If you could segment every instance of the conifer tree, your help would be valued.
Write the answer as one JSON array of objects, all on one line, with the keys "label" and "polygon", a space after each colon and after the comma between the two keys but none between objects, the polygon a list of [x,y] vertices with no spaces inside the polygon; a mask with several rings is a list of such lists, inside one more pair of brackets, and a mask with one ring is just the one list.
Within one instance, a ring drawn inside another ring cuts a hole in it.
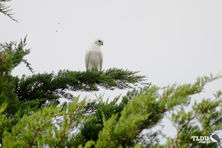
[{"label": "conifer tree", "polygon": [[13,17],[12,8],[11,10],[10,5],[9,7],[6,3],[10,1],[11,0],[0,0],[0,13],[1,13],[7,16],[12,20],[17,22],[17,20]]},{"label": "conifer tree", "polygon": [[[65,97],[73,99],[76,106],[78,104],[75,100],[79,100],[73,97],[66,93],[66,90],[79,91],[98,91],[98,88],[92,87],[95,83],[99,86],[109,89],[119,88],[121,89],[130,87],[134,84],[143,81],[144,76],[137,76],[136,73],[138,72],[132,72],[127,70],[115,69],[115,68],[100,72],[84,72],[76,71],[62,70],[56,74],[52,73],[34,74],[28,77],[24,76],[21,78],[16,77],[11,75],[12,70],[22,62],[26,64],[27,68],[32,72],[34,72],[30,65],[30,63],[23,58],[31,51],[25,48],[26,44],[26,37],[18,43],[17,42],[3,43],[0,44],[0,114],[0,133],[2,144],[14,147],[18,141],[17,141],[14,146],[12,140],[6,139],[6,141],[2,140],[5,139],[4,133],[6,133],[6,137],[11,134],[8,132],[13,132],[13,128],[14,128],[24,120],[32,120],[31,116],[32,114],[34,118],[39,119],[34,115],[36,114],[43,109],[43,110],[48,107],[54,111],[57,107],[54,106],[58,103],[58,98],[62,95]],[[48,120],[52,120],[52,117],[62,116],[59,112],[58,115],[50,116]],[[64,131],[64,134],[68,133],[68,131]],[[65,129],[70,128],[71,124]],[[86,106],[85,102],[82,106]],[[47,117],[43,116],[43,120]],[[48,101],[47,105],[44,103]],[[11,141],[12,143],[8,143],[8,141]],[[31,143],[35,146],[37,144]],[[22,124],[24,125],[27,121]],[[67,135],[62,136],[66,136],[67,140]],[[64,144],[64,141],[61,142]],[[64,115],[66,116],[66,112]]]},{"label": "conifer tree", "polygon": [[[191,136],[200,136],[204,135],[209,136],[211,132],[222,128],[222,111],[221,107],[222,103],[222,90],[215,92],[214,98],[205,98],[201,101],[195,102],[190,110],[185,109],[190,103],[195,94],[201,93],[207,83],[221,78],[221,76],[207,76],[198,78],[193,84],[173,84],[163,88],[154,85],[150,83],[145,83],[143,88],[135,88],[129,91],[125,96],[117,97],[112,102],[104,102],[106,98],[102,98],[89,102],[88,97],[82,100],[67,93],[67,90],[76,91],[98,91],[98,87],[94,87],[95,84],[104,88],[112,90],[116,88],[121,89],[132,87],[139,83],[145,82],[145,76],[138,76],[137,72],[113,68],[99,72],[84,72],[78,71],[62,70],[57,73],[40,73],[29,76],[17,77],[11,74],[12,70],[22,62],[25,63],[28,69],[33,72],[30,63],[23,58],[29,54],[30,50],[26,48],[26,37],[19,42],[1,43],[0,46],[0,145],[4,148],[12,148],[16,147],[21,148],[39,147],[62,148],[66,147],[81,148],[102,148],[133,147],[137,148],[148,147],[154,147],[158,148],[171,147],[179,148],[194,147],[196,148],[217,147],[217,143],[210,142],[202,144],[191,140]],[[166,144],[161,144],[158,135],[161,131],[152,131],[152,128],[159,124],[167,114],[170,115],[170,119],[177,131],[176,136],[172,138],[168,137]],[[0,0],[0,11],[10,17],[7,6],[3,5],[7,0]],[[58,98],[62,96],[72,100],[70,103],[58,106]],[[148,133],[145,135],[141,134],[144,130]]]}]

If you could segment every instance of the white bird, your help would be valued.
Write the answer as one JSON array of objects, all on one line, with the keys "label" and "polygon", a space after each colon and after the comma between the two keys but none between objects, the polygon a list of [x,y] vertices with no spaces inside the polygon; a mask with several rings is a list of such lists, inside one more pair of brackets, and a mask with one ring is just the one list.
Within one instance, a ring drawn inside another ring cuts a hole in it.
[{"label": "white bird", "polygon": [[103,41],[98,39],[96,40],[92,43],[92,44],[90,48],[86,53],[85,58],[85,62],[86,70],[89,71],[101,71],[102,69],[103,57],[102,52],[100,48],[103,44]]}]

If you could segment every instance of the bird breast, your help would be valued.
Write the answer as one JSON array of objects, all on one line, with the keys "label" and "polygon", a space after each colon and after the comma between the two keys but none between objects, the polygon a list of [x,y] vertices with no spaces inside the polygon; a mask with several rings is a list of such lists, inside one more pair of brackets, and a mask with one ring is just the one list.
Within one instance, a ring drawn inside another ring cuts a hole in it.
[{"label": "bird breast", "polygon": [[98,64],[100,61],[100,56],[101,52],[100,51],[92,50],[90,54],[90,59],[89,59],[91,64]]}]

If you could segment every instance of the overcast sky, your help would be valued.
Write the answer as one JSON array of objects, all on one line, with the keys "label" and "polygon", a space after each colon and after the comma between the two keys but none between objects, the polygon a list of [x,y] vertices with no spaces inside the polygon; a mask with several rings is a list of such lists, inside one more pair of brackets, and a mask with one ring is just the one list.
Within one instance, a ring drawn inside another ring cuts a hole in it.
[{"label": "overcast sky", "polygon": [[[102,48],[104,56],[104,69],[115,67],[139,71],[155,84],[162,85],[167,85],[173,82],[192,82],[199,76],[222,72],[222,26],[222,21],[221,17],[222,13],[222,1],[216,0],[188,0],[184,1],[172,0],[114,0],[110,1],[98,0],[84,0],[78,1],[68,0],[64,1],[58,0],[15,0],[10,3],[15,12],[15,16],[19,21],[19,23],[14,22],[2,14],[0,16],[0,42],[5,41],[18,40],[28,34],[28,45],[31,49],[31,54],[26,57],[31,62],[33,67],[36,72],[46,72],[57,71],[61,69],[80,70],[85,70],[84,60],[85,52],[89,47],[93,40],[100,38],[105,41]],[[22,65],[16,69],[15,73],[22,74],[29,74],[27,70]]]},{"label": "overcast sky", "polygon": [[[0,14],[0,42],[6,41],[17,40],[28,35],[28,47],[31,48],[31,53],[26,57],[34,69],[37,73],[57,71],[62,69],[77,70],[85,70],[84,58],[85,52],[96,38],[101,38],[104,42],[102,49],[104,57],[104,69],[114,67],[132,70],[133,71],[140,71],[140,75],[146,75],[149,81],[157,85],[163,86],[177,82],[181,83],[186,82],[193,82],[198,76],[222,73],[222,67],[222,4],[221,0],[131,0],[68,0],[13,0],[10,3],[15,13],[14,17],[18,19],[19,23],[14,22],[4,15]],[[12,73],[16,75],[30,74],[24,65],[21,65]],[[215,90],[222,89],[221,80],[211,84],[208,88],[210,93]]]}]

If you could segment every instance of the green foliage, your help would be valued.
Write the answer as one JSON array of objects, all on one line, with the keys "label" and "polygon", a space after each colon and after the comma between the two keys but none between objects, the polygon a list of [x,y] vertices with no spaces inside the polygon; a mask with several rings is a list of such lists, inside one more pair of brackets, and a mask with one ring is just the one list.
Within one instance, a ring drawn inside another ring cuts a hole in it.
[{"label": "green foliage", "polygon": [[58,103],[58,99],[61,95],[67,98],[74,98],[71,94],[66,93],[66,90],[71,90],[75,91],[79,90],[84,91],[94,91],[99,89],[93,85],[96,84],[108,89],[121,88],[125,88],[130,87],[130,84],[136,84],[139,82],[143,81],[144,76],[137,76],[135,72],[126,71],[119,69],[110,69],[104,72],[80,72],[65,70],[61,70],[58,74],[50,73],[39,74],[33,75],[28,77],[24,76],[20,79],[11,75],[11,71],[22,62],[26,64],[27,68],[32,72],[34,72],[30,65],[30,63],[23,58],[31,51],[29,49],[25,49],[26,43],[26,38],[18,43],[14,42],[0,44],[0,103],[1,105],[4,101],[8,101],[8,108],[5,110],[10,114],[14,114],[16,111],[21,110],[21,115],[28,112],[37,110],[44,105],[46,101],[52,104]]},{"label": "green foliage", "polygon": [[[99,89],[95,85],[110,89],[118,88],[122,89],[131,87],[143,81],[144,76],[136,76],[137,72],[132,72],[119,69],[108,69],[107,71],[99,72],[80,72],[64,70],[59,72],[56,74],[52,73],[38,74],[27,77],[18,78],[11,75],[12,70],[22,62],[26,64],[27,68],[32,72],[33,72],[29,62],[23,58],[31,51],[29,49],[25,49],[26,43],[26,38],[18,43],[14,42],[0,44],[0,127],[0,142],[6,147],[29,147],[38,145],[40,147],[46,144],[52,147],[62,147],[73,143],[73,139],[69,137],[70,132],[75,128],[84,126],[84,128],[80,128],[81,134],[76,136],[76,139],[82,141],[76,144],[78,146],[84,143],[85,147],[96,143],[92,141],[97,140],[99,131],[103,128],[102,114],[105,110],[107,118],[111,117],[113,114],[121,111],[126,103],[128,103],[128,98],[123,99],[122,103],[119,105],[116,104],[119,98],[115,100],[110,104],[100,102],[99,104],[95,103],[87,103],[84,101],[78,102],[78,98],[74,98],[65,92],[69,90],[75,91],[79,90],[84,91],[94,91]],[[61,113],[58,110],[55,106],[60,95],[69,98],[74,99],[73,103],[69,104],[67,109]],[[58,129],[52,121],[61,116],[62,120],[62,124]],[[97,117],[86,116],[87,121],[84,114],[88,114],[90,110],[95,113]],[[47,100],[50,105],[43,106]],[[88,141],[87,137],[93,140]],[[93,133],[95,130],[97,134]],[[89,132],[90,129],[93,132]],[[45,138],[49,136],[50,138]]]},{"label": "green foliage", "polygon": [[131,86],[128,84],[136,84],[139,82],[143,81],[144,76],[137,76],[135,72],[126,71],[119,69],[110,69],[104,72],[79,72],[66,70],[60,71],[56,74],[50,73],[51,74],[44,73],[46,74],[41,74],[33,75],[29,77],[23,77],[16,85],[15,91],[20,101],[28,101],[32,102],[35,101],[35,106],[41,107],[47,100],[55,103],[60,95],[64,96],[64,97],[73,95],[66,93],[66,90],[79,91],[77,90],[84,91],[94,91],[99,89],[95,88],[93,84],[99,85],[107,89],[122,88],[126,88]]},{"label": "green foliage", "polygon": [[25,39],[20,41],[18,45],[16,42],[12,42],[8,43],[0,44],[0,104],[1,104],[6,101],[8,104],[8,108],[7,106],[6,112],[10,113],[15,113],[19,108],[19,102],[17,97],[14,91],[16,84],[19,80],[17,77],[13,77],[11,74],[11,72],[16,66],[22,62],[29,64],[27,65],[30,69],[30,65],[23,57],[29,53],[29,49],[24,49],[26,45],[26,37]]},{"label": "green foliage", "polygon": [[12,9],[11,10],[9,5],[8,7],[5,3],[11,1],[9,0],[0,0],[0,13],[2,13],[7,16],[14,21],[18,22],[17,21],[13,16],[13,13],[11,13]]},{"label": "green foliage", "polygon": [[[5,101],[2,105],[1,103],[0,110],[0,137],[2,137],[2,133],[5,131],[11,130],[10,129],[10,128],[12,125],[12,120],[11,119],[6,117],[7,116],[2,113],[6,110],[7,106],[7,104]],[[1,142],[1,138],[0,140]]]},{"label": "green foliage", "polygon": [[[201,92],[206,84],[221,77],[217,76],[215,77],[212,76],[208,77],[204,77],[198,78],[196,82],[193,84],[176,85],[174,84],[162,89],[155,86],[150,85],[139,90],[134,90],[123,97],[121,102],[117,103],[120,98],[118,97],[109,103],[99,102],[91,102],[86,105],[86,109],[90,114],[86,121],[81,128],[79,134],[73,136],[67,146],[72,146],[76,147],[81,144],[83,146],[89,141],[96,147],[126,147],[135,146],[143,141],[139,135],[144,129],[149,130],[160,122],[164,117],[166,112],[173,111],[176,106],[180,106],[187,105],[190,103],[191,96]],[[204,130],[200,129],[195,126],[191,128],[188,127],[187,120],[193,119],[191,113],[187,113],[183,109],[177,114],[177,118],[174,118],[174,113],[172,116],[172,122],[176,122],[180,118],[182,119],[179,123],[181,127],[189,130],[185,132],[183,131],[178,134],[178,136],[181,136],[181,140],[180,140],[184,147],[189,147],[190,143],[192,143],[191,139],[190,139],[192,135],[209,135],[209,132],[205,132]],[[162,146],[155,143],[151,140],[146,141],[144,144],[150,147],[157,147],[174,146],[175,143],[174,140],[176,139],[168,139],[168,145]],[[220,113],[217,113],[212,115],[215,118],[209,118],[208,122],[202,122],[207,125],[201,127],[208,129],[209,122],[219,117]],[[215,109],[219,104],[220,101],[211,104],[215,104],[209,108]],[[148,137],[153,139],[158,135],[158,131]],[[207,145],[202,144],[205,146],[211,146],[216,144],[212,143]],[[212,127],[209,131],[213,131],[217,127]],[[196,143],[194,146],[200,146],[201,144]],[[217,129],[222,126],[220,124]],[[208,116],[210,114],[208,111]],[[177,145],[174,147],[179,147]],[[219,92],[216,94],[220,94]],[[193,111],[193,113],[197,111]],[[199,119],[203,119],[202,117]]]},{"label": "green foliage", "polygon": [[[103,117],[104,115],[106,119],[108,119],[114,114],[119,114],[123,110],[124,106],[128,104],[130,100],[136,96],[140,95],[140,92],[141,94],[143,90],[139,91],[135,89],[132,89],[134,90],[128,92],[127,95],[122,97],[123,98],[117,97],[112,101],[110,103],[104,102],[102,100],[98,102],[93,102],[87,103],[85,107],[86,109],[86,113],[89,114],[90,114],[90,119],[88,116],[88,121],[87,119],[80,130],[80,133],[72,137],[68,144],[69,147],[73,146],[76,147],[81,144],[86,143],[84,142],[93,140],[95,141],[98,139],[99,131],[101,131],[103,127]],[[121,98],[121,102],[120,103],[116,103],[120,100]]]},{"label": "green foliage", "polygon": [[[83,117],[85,100],[78,102],[78,98],[76,98],[73,102],[68,105],[67,110],[60,111],[60,109],[52,106],[41,109],[35,113],[32,114],[28,116],[29,115],[24,115],[13,127],[11,132],[9,132],[5,131],[3,134],[2,143],[4,147],[30,147],[34,146],[43,147],[44,144],[46,144],[50,147],[63,147],[68,139],[68,135],[70,132],[70,130],[76,127],[81,123],[79,122],[85,119]],[[63,117],[63,119],[61,123],[56,128],[55,124],[51,121],[56,120],[56,117]]]},{"label": "green foliage", "polygon": [[[55,104],[60,95],[66,96],[66,90],[94,91],[96,89],[91,85],[95,84],[111,90],[115,88],[128,88],[144,80],[144,76],[138,76],[133,72],[116,69],[111,69],[101,72],[89,72],[61,71],[56,74],[38,74],[27,77],[24,76],[20,79],[11,75],[13,68],[23,61],[23,57],[28,54],[28,50],[24,50],[25,40],[16,46],[5,44],[2,47],[1,58],[1,70],[0,81],[1,94],[0,119],[0,134],[3,147],[42,147],[46,146],[53,147],[97,147],[95,148],[108,147],[112,148],[119,147],[214,147],[216,143],[201,144],[191,141],[191,136],[208,135],[213,131],[220,128],[222,124],[220,123],[222,110],[219,107],[222,101],[221,95],[221,91],[216,92],[214,100],[206,99],[199,103],[194,104],[192,110],[188,112],[184,109],[190,102],[193,95],[201,92],[207,83],[219,78],[219,76],[214,77],[212,76],[198,78],[194,84],[173,85],[163,88],[148,84],[144,87],[140,89],[134,89],[122,97],[117,97],[109,103],[102,101],[102,98],[93,102],[81,101],[77,98],[70,97],[74,100],[67,105],[60,107],[56,107]],[[145,130],[149,131],[159,123],[165,116],[168,112],[172,112],[171,120],[178,132],[175,138],[168,138],[166,145],[159,145],[158,142],[154,142],[153,139],[157,139],[158,131],[147,135],[147,140],[144,140],[140,133]],[[52,102],[49,105],[43,106],[46,101]],[[195,124],[194,120],[199,122]],[[26,66],[30,67],[30,63]]]},{"label": "green foliage", "polygon": [[195,102],[193,106],[191,111],[187,112],[182,108],[175,113],[172,113],[172,115],[171,119],[174,124],[174,125],[177,130],[177,135],[175,139],[170,139],[168,145],[170,145],[174,147],[201,147],[199,148],[206,147],[216,147],[216,143],[202,144],[197,143],[199,142],[191,142],[190,138],[195,135],[196,136],[210,135],[211,132],[222,128],[222,123],[217,121],[221,120],[221,117],[222,111],[220,106],[222,105],[222,101],[221,92],[219,96],[218,94],[213,100],[209,99],[205,99],[200,103]]},{"label": "green foliage", "polygon": [[23,57],[30,53],[30,49],[25,49],[26,43],[26,38],[28,37],[26,37],[18,43],[14,41],[13,41],[9,43],[0,43],[0,51],[2,51],[1,54],[1,61],[3,64],[1,68],[1,71],[9,72],[9,74],[12,70],[14,68],[20,64],[22,62],[24,62],[31,72],[33,72],[33,70],[30,65],[30,63]]},{"label": "green foliage", "polygon": [[[23,62],[30,71],[33,72],[29,62],[23,58],[31,51],[25,48],[26,44],[26,38],[20,42],[0,43],[0,143],[2,147],[17,148],[41,147],[60,148],[68,147],[89,148],[93,147],[98,148],[115,148],[132,147],[136,148],[149,147],[159,148],[170,147],[196,147],[194,148],[217,147],[216,143],[201,144],[191,140],[191,136],[209,136],[211,132],[222,128],[222,111],[221,107],[222,103],[222,91],[216,92],[213,99],[208,98],[201,101],[195,102],[190,110],[184,108],[190,105],[191,99],[194,95],[202,92],[206,84],[214,80],[221,78],[221,76],[207,76],[198,78],[194,84],[174,84],[163,88],[147,83],[140,89],[134,89],[130,91],[123,97],[117,97],[109,103],[102,100],[105,98],[99,98],[95,101],[88,103],[87,98],[82,100],[67,93],[67,90],[76,91],[98,91],[100,86],[106,89],[112,90],[116,88],[122,89],[127,88],[131,88],[139,83],[143,83],[146,77],[137,75],[138,72],[113,68],[99,72],[82,72],[78,71],[62,70],[57,73],[34,74],[30,76],[24,76],[20,78],[11,75],[12,70],[22,62]],[[152,129],[162,121],[166,114],[170,115],[170,119],[177,131],[175,138],[167,137],[167,142],[161,146],[159,143],[158,134],[162,133],[158,131],[153,132]],[[8,0],[0,0],[0,12],[8,16],[14,20],[11,14],[11,10],[5,4]],[[72,102],[58,107],[58,98],[61,96],[72,100]],[[142,134],[142,131],[147,131],[145,140]]]}]

